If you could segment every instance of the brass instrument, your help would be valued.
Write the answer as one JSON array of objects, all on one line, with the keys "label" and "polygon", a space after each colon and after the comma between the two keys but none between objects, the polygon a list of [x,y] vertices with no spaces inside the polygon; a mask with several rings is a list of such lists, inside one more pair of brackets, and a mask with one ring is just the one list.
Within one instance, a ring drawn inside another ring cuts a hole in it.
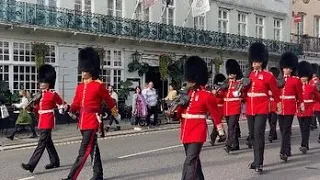
[{"label": "brass instrument", "polygon": [[187,88],[181,88],[183,89],[179,90],[179,95],[180,93],[179,97],[174,100],[173,99],[172,105],[168,110],[169,114],[174,114],[174,113],[178,106],[182,106],[187,107],[189,105],[190,97],[188,94],[189,89]]}]

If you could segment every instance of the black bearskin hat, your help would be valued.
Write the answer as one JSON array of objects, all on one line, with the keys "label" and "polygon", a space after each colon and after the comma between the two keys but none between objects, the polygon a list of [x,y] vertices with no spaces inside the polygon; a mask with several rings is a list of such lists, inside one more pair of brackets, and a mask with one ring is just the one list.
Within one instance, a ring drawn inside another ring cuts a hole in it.
[{"label": "black bearskin hat", "polygon": [[251,46],[249,48],[249,64],[252,64],[254,62],[261,62],[262,64],[262,69],[265,69],[268,63],[269,56],[268,51],[268,50],[265,45],[259,42],[258,42],[251,44]]},{"label": "black bearskin hat", "polygon": [[269,67],[269,71],[273,74],[274,77],[278,78],[280,74],[280,70],[276,67],[271,67],[270,69]]},{"label": "black bearskin hat", "polygon": [[231,74],[235,74],[237,75],[237,79],[241,79],[243,76],[239,63],[237,61],[233,59],[228,59],[226,62],[225,66],[226,70],[226,72],[229,76]]},{"label": "black bearskin hat", "polygon": [[79,62],[78,66],[80,71],[85,72],[89,72],[92,76],[93,79],[98,79],[101,70],[100,69],[100,58],[97,52],[91,47],[87,47],[85,48],[80,50],[79,52],[78,59],[79,57]]},{"label": "black bearskin hat", "polygon": [[215,75],[214,80],[214,84],[217,85],[221,85],[226,79],[226,78],[223,74],[219,73]]},{"label": "black bearskin hat", "polygon": [[301,61],[298,65],[297,67],[298,75],[300,78],[303,77],[308,77],[309,80],[311,80],[313,75],[313,70],[312,72],[313,67],[312,66],[309,62],[305,61]]},{"label": "black bearskin hat", "polygon": [[313,74],[315,74],[318,78],[320,73],[319,70],[319,65],[315,63],[311,64],[312,66],[312,70]]},{"label": "black bearskin hat", "polygon": [[45,65],[41,65],[38,71],[38,82],[41,83],[48,83],[50,89],[54,89],[55,84],[56,80],[56,72],[53,66],[52,66],[48,64],[43,64]]},{"label": "black bearskin hat", "polygon": [[280,69],[287,68],[288,68],[292,69],[292,73],[295,74],[298,63],[298,58],[294,53],[290,52],[285,52],[287,53],[282,54],[279,64],[280,65]]},{"label": "black bearskin hat", "polygon": [[206,86],[208,79],[208,71],[206,62],[201,58],[198,56],[190,56],[186,61],[184,67],[184,77],[185,81],[196,83],[198,85]]}]

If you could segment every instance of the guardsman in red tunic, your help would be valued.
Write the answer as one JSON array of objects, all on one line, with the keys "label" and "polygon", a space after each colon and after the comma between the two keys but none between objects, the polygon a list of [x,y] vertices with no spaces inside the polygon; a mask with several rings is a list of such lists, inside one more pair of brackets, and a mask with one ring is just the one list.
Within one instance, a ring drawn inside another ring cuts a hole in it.
[{"label": "guardsman in red tunic", "polygon": [[302,112],[299,107],[297,110],[298,112],[297,114],[301,133],[302,139],[301,143],[301,147],[299,149],[304,155],[309,149],[310,126],[313,114],[313,107],[315,102],[320,102],[320,95],[315,86],[308,82],[312,79],[313,73],[311,64],[305,61],[303,61],[298,64],[298,76],[299,76],[302,83],[303,95],[303,99],[305,108],[306,109]]},{"label": "guardsman in red tunic", "polygon": [[[214,84],[212,92],[216,97],[217,101],[218,111],[220,112],[221,118],[222,120],[223,118],[223,96],[219,95],[222,91],[223,89],[227,88],[226,77],[222,74],[219,73],[215,75],[214,80]],[[210,141],[211,145],[214,145],[217,137],[218,135],[217,129],[214,123],[212,132],[210,136]],[[222,142],[222,139],[219,139],[218,142]]]},{"label": "guardsman in red tunic", "polygon": [[285,82],[284,86],[280,90],[281,107],[281,111],[278,117],[279,121],[280,130],[282,139],[280,154],[280,159],[286,161],[291,154],[291,144],[292,124],[294,116],[295,116],[297,107],[304,111],[304,105],[302,97],[302,84],[300,80],[297,76],[292,76],[296,74],[296,70],[298,63],[298,58],[294,53],[288,52],[283,54],[279,63],[280,64],[280,68],[283,72],[283,78]]},{"label": "guardsman in red tunic", "polygon": [[[268,62],[268,51],[266,47],[261,43],[256,42],[252,44],[249,49],[249,62],[253,70],[249,74],[250,84],[246,83],[246,78],[243,78],[243,83],[245,88],[246,108],[247,119],[249,132],[249,136],[247,144],[253,142],[254,156],[254,161],[249,166],[250,169],[255,169],[256,172],[263,173],[264,148],[265,144],[265,133],[266,123],[269,112],[269,99],[268,92],[271,91],[275,100],[277,103],[280,101],[279,96],[279,90],[277,86],[276,78],[269,72],[265,70]],[[281,104],[277,104],[278,109]]]},{"label": "guardsman in red tunic", "polygon": [[222,121],[221,123],[221,116],[217,106],[217,100],[214,95],[210,92],[205,90],[204,87],[207,83],[208,79],[208,73],[207,66],[204,60],[197,56],[192,56],[187,59],[185,63],[184,78],[187,83],[188,94],[190,98],[189,102],[182,106],[179,106],[177,110],[177,115],[181,120],[181,130],[180,139],[184,146],[186,157],[183,168],[182,180],[204,180],[204,176],[202,170],[199,156],[203,145],[206,141],[207,131],[208,129],[206,121],[206,114],[209,112],[212,119],[217,128],[220,138],[225,137]]},{"label": "guardsman in red tunic", "polygon": [[96,80],[99,76],[100,68],[100,59],[98,54],[92,47],[88,47],[83,49],[79,53],[79,69],[82,73],[83,82],[78,85],[76,89],[75,96],[69,110],[72,113],[79,112],[79,119],[78,126],[80,130],[83,137],[79,151],[79,155],[77,157],[75,162],[72,167],[68,176],[65,180],[76,180],[80,172],[84,165],[89,154],[93,156],[92,158],[94,162],[93,167],[93,175],[92,180],[103,180],[103,172],[99,149],[97,141],[97,133],[99,129],[99,116],[101,105],[103,100],[111,110],[113,116],[118,117],[117,109],[113,100],[110,96],[105,86]]},{"label": "guardsman in red tunic", "polygon": [[[320,103],[316,102],[314,103],[314,107],[313,109],[314,113],[313,118],[311,122],[311,130],[317,129],[317,118],[319,122],[320,125]],[[314,84],[314,85],[318,83],[320,83],[319,79],[320,69],[319,65],[314,63],[313,65],[312,63],[313,71],[313,77],[311,81],[310,80],[310,84]],[[320,143],[320,133],[319,136],[319,140],[318,140]]]},{"label": "guardsman in red tunic", "polygon": [[229,59],[226,63],[226,66],[225,66],[228,77],[228,88],[224,90],[222,90],[220,94],[223,98],[223,115],[225,116],[228,127],[228,138],[224,150],[228,153],[231,151],[235,151],[240,149],[239,146],[239,141],[238,137],[239,133],[239,121],[241,110],[241,103],[242,99],[241,94],[238,93],[239,88],[241,88],[240,81],[243,77],[240,66],[237,61],[233,59]]},{"label": "guardsman in red tunic", "polygon": [[50,65],[46,64],[39,67],[38,77],[38,81],[40,85],[41,94],[39,101],[35,102],[35,106],[34,110],[38,117],[38,128],[40,131],[40,137],[38,143],[38,145],[35,150],[32,156],[27,164],[22,163],[22,168],[31,172],[33,172],[37,165],[45,149],[47,149],[49,156],[50,160],[50,164],[46,165],[44,169],[49,169],[56,168],[60,166],[60,162],[59,157],[52,140],[51,132],[55,125],[55,119],[54,110],[57,106],[61,107],[64,103],[58,94],[53,90],[55,85],[56,77],[56,73],[55,69]]},{"label": "guardsman in red tunic", "polygon": [[[277,113],[277,105],[273,98],[272,93],[273,92],[269,91],[269,110],[270,112],[268,117],[269,123],[269,125],[270,129],[268,138],[270,143],[272,143],[273,140],[277,140],[277,133],[276,129],[278,116]],[[279,69],[275,67],[271,67],[269,70],[273,75],[276,78],[278,78],[280,74],[280,70]]]}]

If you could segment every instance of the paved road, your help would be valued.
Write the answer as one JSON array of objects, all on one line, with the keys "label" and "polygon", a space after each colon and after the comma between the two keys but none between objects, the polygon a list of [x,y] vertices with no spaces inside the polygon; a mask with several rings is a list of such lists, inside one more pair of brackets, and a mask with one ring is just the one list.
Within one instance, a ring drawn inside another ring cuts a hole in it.
[{"label": "paved road", "polygon": [[[183,149],[178,139],[179,130],[166,130],[161,131],[111,137],[104,139],[100,139],[99,143],[103,159],[105,178],[109,180],[177,180],[181,178],[182,164],[185,157]],[[205,144],[201,155],[203,169],[206,179],[228,180],[261,179],[279,180],[312,179],[316,180],[320,179],[320,144],[316,143],[318,129],[312,132],[310,150],[307,155],[302,155],[298,150],[300,142],[300,132],[295,121],[293,130],[292,149],[293,155],[287,163],[279,161],[279,150],[280,142],[266,143],[265,162],[265,172],[262,176],[257,174],[247,168],[252,159],[252,150],[247,149],[244,143],[245,137],[241,138],[241,150],[228,155],[222,150],[223,144],[213,147],[208,143]],[[75,141],[69,143],[57,144],[57,149],[60,155],[61,161],[61,167],[54,170],[46,170],[42,167],[49,161],[46,151],[38,166],[33,174],[20,169],[21,162],[26,162],[33,152],[33,148],[0,152],[0,180],[25,180],[29,179],[48,180],[57,180],[63,177],[67,176],[69,169],[76,157],[79,146],[79,142]],[[79,180],[87,180],[91,178],[92,173],[89,160],[81,173]],[[243,137],[247,134],[246,122],[241,122],[242,132]]]}]

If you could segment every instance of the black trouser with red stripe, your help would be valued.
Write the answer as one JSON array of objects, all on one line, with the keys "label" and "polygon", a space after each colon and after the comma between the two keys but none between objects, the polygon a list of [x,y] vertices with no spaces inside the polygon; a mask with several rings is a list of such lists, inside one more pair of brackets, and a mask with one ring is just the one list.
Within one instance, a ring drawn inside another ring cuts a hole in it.
[{"label": "black trouser with red stripe", "polygon": [[240,114],[238,114],[236,115],[226,116],[226,120],[228,127],[228,138],[226,144],[228,146],[231,148],[235,148],[239,147],[239,141],[238,137],[239,133],[238,131],[239,127],[239,120]]},{"label": "black trouser with red stripe", "polygon": [[279,115],[278,117],[279,121],[279,124],[282,140],[280,154],[286,155],[289,156],[291,155],[291,140],[292,130],[292,126],[294,115]]},{"label": "black trouser with red stripe", "polygon": [[182,180],[204,180],[204,176],[202,171],[201,164],[199,157],[203,143],[192,143],[188,144],[184,144],[185,154],[186,152],[186,158],[184,163],[182,176]]},{"label": "black trouser with red stripe", "polygon": [[49,153],[50,164],[54,164],[55,165],[60,163],[59,157],[56,150],[51,137],[51,129],[40,129],[40,136],[37,147],[36,148],[33,154],[28,163],[34,170],[36,167],[45,149],[47,149],[48,155]]},{"label": "black trouser with red stripe", "polygon": [[311,116],[306,116],[308,117],[298,117],[298,118],[301,134],[302,139],[301,143],[301,147],[307,147],[305,148],[309,149],[309,145],[310,129],[310,125],[312,118]]},{"label": "black trouser with red stripe", "polygon": [[90,154],[93,161],[93,179],[103,179],[103,172],[100,154],[99,148],[97,142],[97,133],[96,135],[97,130],[91,129],[93,130],[81,130],[82,136],[83,136],[78,156],[69,173],[68,178],[73,179],[71,180],[76,180],[86,161],[89,155]]},{"label": "black trouser with red stripe", "polygon": [[272,137],[272,139],[277,139],[277,130],[276,130],[278,115],[274,112],[269,113],[269,117],[268,115],[270,129],[269,133],[269,137]]}]

